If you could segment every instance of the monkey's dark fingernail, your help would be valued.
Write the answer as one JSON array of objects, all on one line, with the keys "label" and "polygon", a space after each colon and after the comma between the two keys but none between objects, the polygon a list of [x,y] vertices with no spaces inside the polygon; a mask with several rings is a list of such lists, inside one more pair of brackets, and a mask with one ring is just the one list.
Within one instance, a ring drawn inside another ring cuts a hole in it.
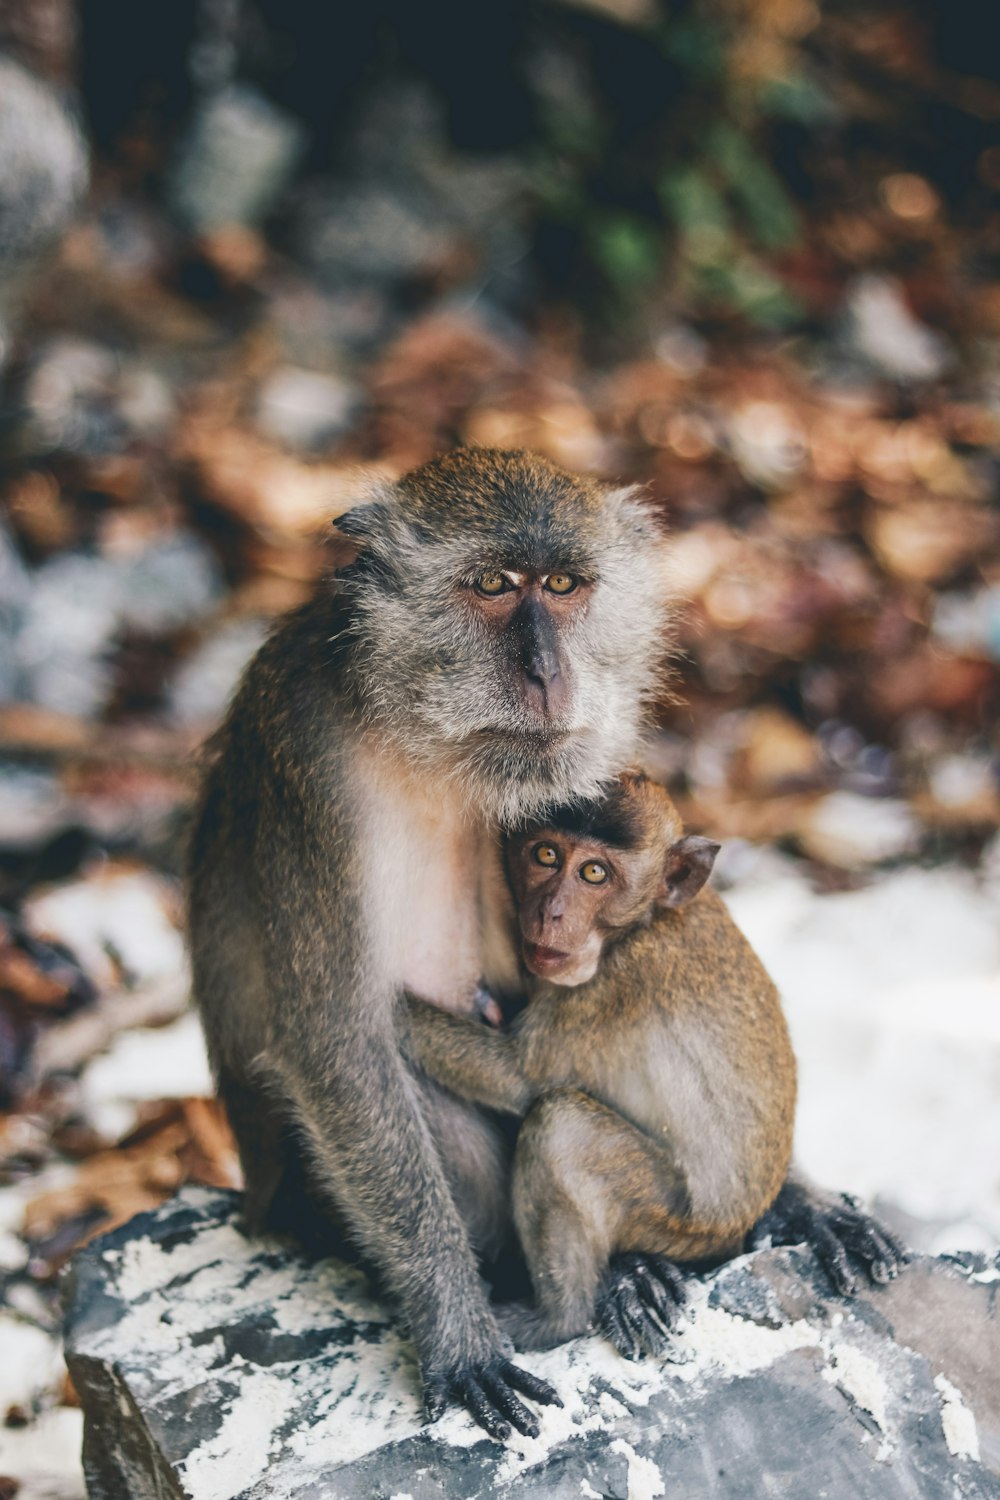
[{"label": "monkey's dark fingernail", "polygon": [[544,1404],[562,1406],[563,1402],[554,1388],[547,1382],[515,1364],[505,1361],[500,1371],[504,1379],[523,1393]]},{"label": "monkey's dark fingernail", "polygon": [[524,1405],[501,1375],[485,1371],[482,1378],[485,1389],[496,1406],[523,1435],[536,1438],[540,1431],[538,1420]]},{"label": "monkey's dark fingernail", "polygon": [[456,1382],[457,1391],[462,1402],[473,1417],[490,1435],[499,1441],[506,1441],[510,1435],[510,1425],[498,1415],[486,1393],[474,1377],[468,1374]]}]

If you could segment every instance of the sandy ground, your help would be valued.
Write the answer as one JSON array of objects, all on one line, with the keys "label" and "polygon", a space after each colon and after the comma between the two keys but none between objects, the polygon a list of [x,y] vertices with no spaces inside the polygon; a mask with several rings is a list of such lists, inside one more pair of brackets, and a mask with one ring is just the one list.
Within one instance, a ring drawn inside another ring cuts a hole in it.
[{"label": "sandy ground", "polygon": [[[862,890],[838,895],[816,895],[797,866],[770,853],[738,850],[729,859],[731,909],[782,987],[801,1068],[797,1152],[800,1165],[819,1182],[859,1193],[882,1207],[921,1249],[987,1248],[1000,1242],[1000,859],[980,878],[961,868],[905,869],[883,876]],[[125,1125],[136,1099],[205,1093],[210,1083],[197,1025],[190,1015],[166,1030],[124,1033],[86,1072],[85,1090],[96,1116]],[[82,1419],[77,1411],[53,1407],[24,1429],[0,1429],[0,1473],[22,1480],[17,1500],[76,1500],[84,1494],[78,1456]],[[30,1301],[0,1314],[0,1409],[31,1403],[57,1388],[61,1375],[58,1346]],[[17,1232],[24,1198],[38,1183],[0,1190],[0,1263],[14,1268],[25,1253]]]}]

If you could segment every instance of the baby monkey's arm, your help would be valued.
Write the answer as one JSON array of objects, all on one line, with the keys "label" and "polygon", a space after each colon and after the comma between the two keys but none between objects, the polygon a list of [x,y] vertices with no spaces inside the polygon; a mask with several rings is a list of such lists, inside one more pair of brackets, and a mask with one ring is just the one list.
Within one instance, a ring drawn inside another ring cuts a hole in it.
[{"label": "baby monkey's arm", "polygon": [[407,1051],[413,1062],[439,1083],[469,1101],[497,1110],[523,1116],[537,1094],[522,1070],[517,1038],[482,1023],[449,1013],[423,1000],[406,995]]}]

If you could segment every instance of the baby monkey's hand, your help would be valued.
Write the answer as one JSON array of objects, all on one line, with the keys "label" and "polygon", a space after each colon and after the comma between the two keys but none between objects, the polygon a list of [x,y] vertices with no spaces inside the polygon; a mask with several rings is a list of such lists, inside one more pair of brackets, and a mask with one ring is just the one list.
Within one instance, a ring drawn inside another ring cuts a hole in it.
[{"label": "baby monkey's hand", "polygon": [[476,988],[473,997],[473,1014],[486,1024],[494,1028],[499,1029],[503,1027],[505,1018],[500,1004],[484,984],[480,983]]}]

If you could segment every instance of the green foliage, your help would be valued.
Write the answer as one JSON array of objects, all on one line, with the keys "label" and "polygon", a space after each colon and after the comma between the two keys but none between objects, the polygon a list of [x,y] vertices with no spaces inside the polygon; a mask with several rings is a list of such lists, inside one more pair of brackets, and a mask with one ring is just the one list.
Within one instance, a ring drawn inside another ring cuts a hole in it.
[{"label": "green foliage", "polygon": [[549,95],[542,88],[542,136],[534,154],[530,186],[541,215],[576,242],[576,266],[593,268],[605,290],[609,318],[628,313],[660,288],[681,286],[697,311],[739,315],[761,326],[784,326],[799,316],[800,309],[767,259],[795,244],[801,230],[795,199],[772,164],[769,131],[779,121],[814,124],[829,116],[830,102],[804,66],[748,83],[731,64],[735,35],[712,10],[696,8],[663,17],[634,38],[655,59],[644,79],[648,90],[659,66],[664,80],[656,94],[638,100],[643,127],[630,133],[618,127],[623,102],[602,97],[600,68],[577,49]]}]

